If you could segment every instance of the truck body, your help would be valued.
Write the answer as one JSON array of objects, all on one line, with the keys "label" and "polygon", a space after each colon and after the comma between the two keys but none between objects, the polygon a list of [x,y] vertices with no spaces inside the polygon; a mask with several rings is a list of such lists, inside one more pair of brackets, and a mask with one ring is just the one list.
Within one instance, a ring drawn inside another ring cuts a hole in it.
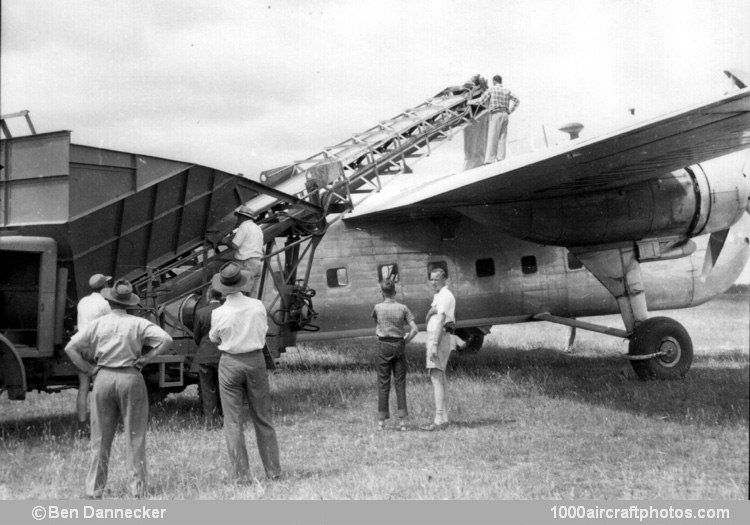
[{"label": "truck body", "polygon": [[[75,331],[77,301],[89,293],[88,278],[96,272],[141,283],[140,296],[146,297],[138,314],[156,321],[176,338],[172,354],[162,356],[143,371],[152,392],[179,390],[196,379],[190,372],[191,355],[197,351],[188,328],[178,322],[171,322],[171,313],[159,307],[159,296],[166,295],[179,302],[181,295],[190,300],[193,310],[210,276],[205,264],[211,249],[206,237],[226,235],[234,226],[233,209],[257,195],[245,182],[243,177],[185,162],[73,144],[67,131],[15,137],[0,141],[0,343],[0,392],[7,390],[10,399],[24,399],[27,390],[53,391],[78,385],[77,371],[63,351],[65,344]],[[165,280],[163,269],[172,265],[166,276],[193,275],[192,279],[173,279],[177,284],[160,287]],[[155,273],[161,276],[152,281],[149,276]]]}]

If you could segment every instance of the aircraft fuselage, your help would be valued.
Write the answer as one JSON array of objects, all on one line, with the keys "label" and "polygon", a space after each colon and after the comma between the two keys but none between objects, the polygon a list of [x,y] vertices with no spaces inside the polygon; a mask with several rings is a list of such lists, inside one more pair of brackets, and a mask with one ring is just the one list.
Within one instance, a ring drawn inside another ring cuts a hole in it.
[{"label": "aircraft fuselage", "polygon": [[[368,335],[375,332],[371,316],[372,306],[381,300],[379,282],[393,264],[397,266],[397,299],[410,307],[420,324],[429,307],[433,293],[428,285],[428,268],[441,264],[447,268],[450,288],[456,296],[458,326],[468,327],[528,321],[533,315],[546,311],[561,317],[575,317],[619,313],[617,302],[602,284],[564,248],[521,241],[465,217],[454,217],[449,228],[444,222],[425,219],[401,223],[359,222],[354,226],[340,222],[333,225],[318,246],[310,276],[310,286],[317,291],[313,304],[319,315],[315,322],[321,328],[319,332],[299,332],[299,340]],[[696,237],[697,250],[691,255],[675,259],[651,261],[642,264],[648,310],[681,308],[699,304],[724,291],[739,275],[748,257],[747,235],[750,230],[750,221],[745,218],[733,230],[733,236],[724,250],[734,250],[734,264],[723,269],[722,280],[700,281],[707,236]]]}]

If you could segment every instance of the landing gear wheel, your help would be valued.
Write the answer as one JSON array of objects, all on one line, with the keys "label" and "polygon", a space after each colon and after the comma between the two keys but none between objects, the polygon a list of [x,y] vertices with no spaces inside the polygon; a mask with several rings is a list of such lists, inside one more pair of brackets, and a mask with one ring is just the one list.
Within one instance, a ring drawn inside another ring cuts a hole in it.
[{"label": "landing gear wheel", "polygon": [[463,349],[458,349],[459,353],[477,353],[482,347],[485,333],[481,329],[472,327],[470,328],[462,328],[455,330],[455,335],[467,343]]},{"label": "landing gear wheel", "polygon": [[667,317],[653,317],[639,324],[635,329],[629,345],[629,355],[640,356],[658,353],[662,354],[648,359],[631,361],[632,367],[640,379],[679,379],[684,377],[691,365],[693,357],[693,349],[691,339],[684,327],[676,321]]}]

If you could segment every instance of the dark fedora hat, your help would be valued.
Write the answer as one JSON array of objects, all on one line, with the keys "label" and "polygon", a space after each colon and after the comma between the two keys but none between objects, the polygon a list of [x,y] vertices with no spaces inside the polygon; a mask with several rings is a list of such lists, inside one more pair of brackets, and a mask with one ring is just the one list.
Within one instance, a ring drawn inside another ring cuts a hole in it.
[{"label": "dark fedora hat", "polygon": [[232,262],[228,262],[221,267],[220,272],[213,276],[211,286],[222,293],[227,294],[245,290],[250,280],[250,273],[242,270],[239,264]]},{"label": "dark fedora hat", "polygon": [[139,304],[140,299],[133,291],[131,283],[124,279],[120,279],[115,282],[111,288],[105,288],[100,291],[101,295],[107,300],[114,303],[125,306],[134,306]]}]

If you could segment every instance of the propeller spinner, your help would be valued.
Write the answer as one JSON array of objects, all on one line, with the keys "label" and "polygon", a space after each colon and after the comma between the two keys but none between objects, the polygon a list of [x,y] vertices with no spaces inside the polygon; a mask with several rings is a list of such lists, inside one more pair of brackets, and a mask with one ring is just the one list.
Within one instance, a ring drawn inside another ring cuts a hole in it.
[{"label": "propeller spinner", "polygon": [[[711,233],[709,239],[707,247],[703,266],[700,279],[705,280],[714,268],[727,240],[730,228],[726,228]],[[746,205],[745,209],[746,213],[750,214],[750,177],[747,176],[750,172],[750,151],[745,153],[745,162],[742,169],[742,178],[745,188],[738,187],[738,196],[746,198]]]}]

